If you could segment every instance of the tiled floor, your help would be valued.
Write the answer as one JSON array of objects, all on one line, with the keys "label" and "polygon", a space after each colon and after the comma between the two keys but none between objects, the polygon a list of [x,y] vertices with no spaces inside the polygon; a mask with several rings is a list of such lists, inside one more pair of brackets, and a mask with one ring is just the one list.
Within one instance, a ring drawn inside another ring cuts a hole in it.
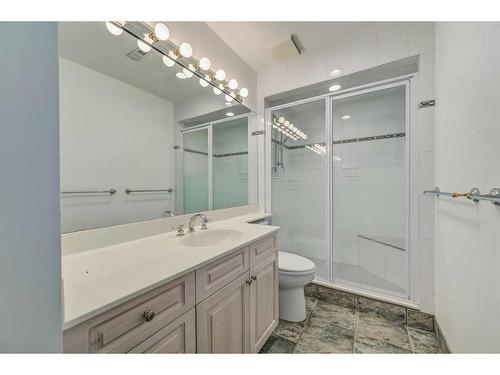
[{"label": "tiled floor", "polygon": [[442,353],[433,330],[433,324],[432,317],[410,309],[323,287],[310,284],[306,289],[307,317],[305,321],[298,323],[281,321],[271,336],[262,348],[261,353],[418,353]]}]

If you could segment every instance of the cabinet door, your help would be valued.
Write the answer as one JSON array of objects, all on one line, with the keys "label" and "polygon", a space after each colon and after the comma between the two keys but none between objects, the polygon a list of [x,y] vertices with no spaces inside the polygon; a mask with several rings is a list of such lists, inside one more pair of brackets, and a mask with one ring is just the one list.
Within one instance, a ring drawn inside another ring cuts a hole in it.
[{"label": "cabinet door", "polygon": [[250,349],[254,353],[259,351],[278,323],[279,319],[278,300],[278,289],[279,277],[276,253],[257,265],[250,270],[251,281],[250,290]]},{"label": "cabinet door", "polygon": [[131,350],[129,353],[169,353],[173,354],[182,353],[196,353],[195,313],[195,309],[193,308],[156,333],[151,336],[143,342]]},{"label": "cabinet door", "polygon": [[249,321],[248,316],[249,288],[247,282],[249,279],[249,271],[245,273],[197,305],[197,349],[198,353],[244,353],[249,351]]}]

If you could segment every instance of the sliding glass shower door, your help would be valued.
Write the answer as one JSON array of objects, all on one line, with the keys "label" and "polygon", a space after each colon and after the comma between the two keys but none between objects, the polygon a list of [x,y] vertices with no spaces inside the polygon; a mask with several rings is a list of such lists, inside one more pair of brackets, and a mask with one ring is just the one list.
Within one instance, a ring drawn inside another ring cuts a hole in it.
[{"label": "sliding glass shower door", "polygon": [[398,85],[338,96],[332,98],[332,203],[332,268],[333,282],[370,290],[403,298],[408,298],[409,278],[409,267],[407,239],[408,205],[407,182],[408,178],[407,163],[407,85],[403,83]]},{"label": "sliding glass shower door", "polygon": [[[240,206],[249,205],[249,187],[253,186],[254,178],[249,181],[248,116],[209,124],[195,129],[186,129],[182,131],[183,146],[182,183],[183,187],[182,210],[183,214]],[[251,155],[255,157],[255,152]]]},{"label": "sliding glass shower door", "polygon": [[278,236],[279,250],[303,256],[313,261],[316,266],[316,277],[327,280],[328,274],[327,230],[327,170],[328,162],[326,142],[326,99],[322,99],[275,110],[271,112],[269,120],[271,124],[271,187],[272,199],[271,203],[272,223],[281,226]]},{"label": "sliding glass shower door", "polygon": [[206,211],[210,209],[209,204],[209,153],[208,128],[194,131],[183,133],[183,214]]}]

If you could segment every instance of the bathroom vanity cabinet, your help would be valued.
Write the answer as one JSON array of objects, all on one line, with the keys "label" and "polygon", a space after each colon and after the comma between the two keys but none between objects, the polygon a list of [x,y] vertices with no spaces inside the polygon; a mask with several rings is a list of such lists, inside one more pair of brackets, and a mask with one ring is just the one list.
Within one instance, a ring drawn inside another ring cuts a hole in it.
[{"label": "bathroom vanity cabinet", "polygon": [[64,331],[64,352],[97,353],[257,353],[278,324],[278,269],[276,243],[276,236],[272,234],[248,245],[237,249],[224,256],[182,276],[128,301]]}]

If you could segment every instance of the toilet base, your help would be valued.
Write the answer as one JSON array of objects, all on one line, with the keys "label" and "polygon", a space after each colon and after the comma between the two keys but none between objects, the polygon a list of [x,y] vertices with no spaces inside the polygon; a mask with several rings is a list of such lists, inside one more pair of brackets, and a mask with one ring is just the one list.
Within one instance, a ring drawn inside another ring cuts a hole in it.
[{"label": "toilet base", "polygon": [[306,308],[304,290],[304,286],[299,286],[301,287],[286,289],[280,289],[279,292],[279,318],[283,320],[294,322],[300,322],[306,319]]}]

